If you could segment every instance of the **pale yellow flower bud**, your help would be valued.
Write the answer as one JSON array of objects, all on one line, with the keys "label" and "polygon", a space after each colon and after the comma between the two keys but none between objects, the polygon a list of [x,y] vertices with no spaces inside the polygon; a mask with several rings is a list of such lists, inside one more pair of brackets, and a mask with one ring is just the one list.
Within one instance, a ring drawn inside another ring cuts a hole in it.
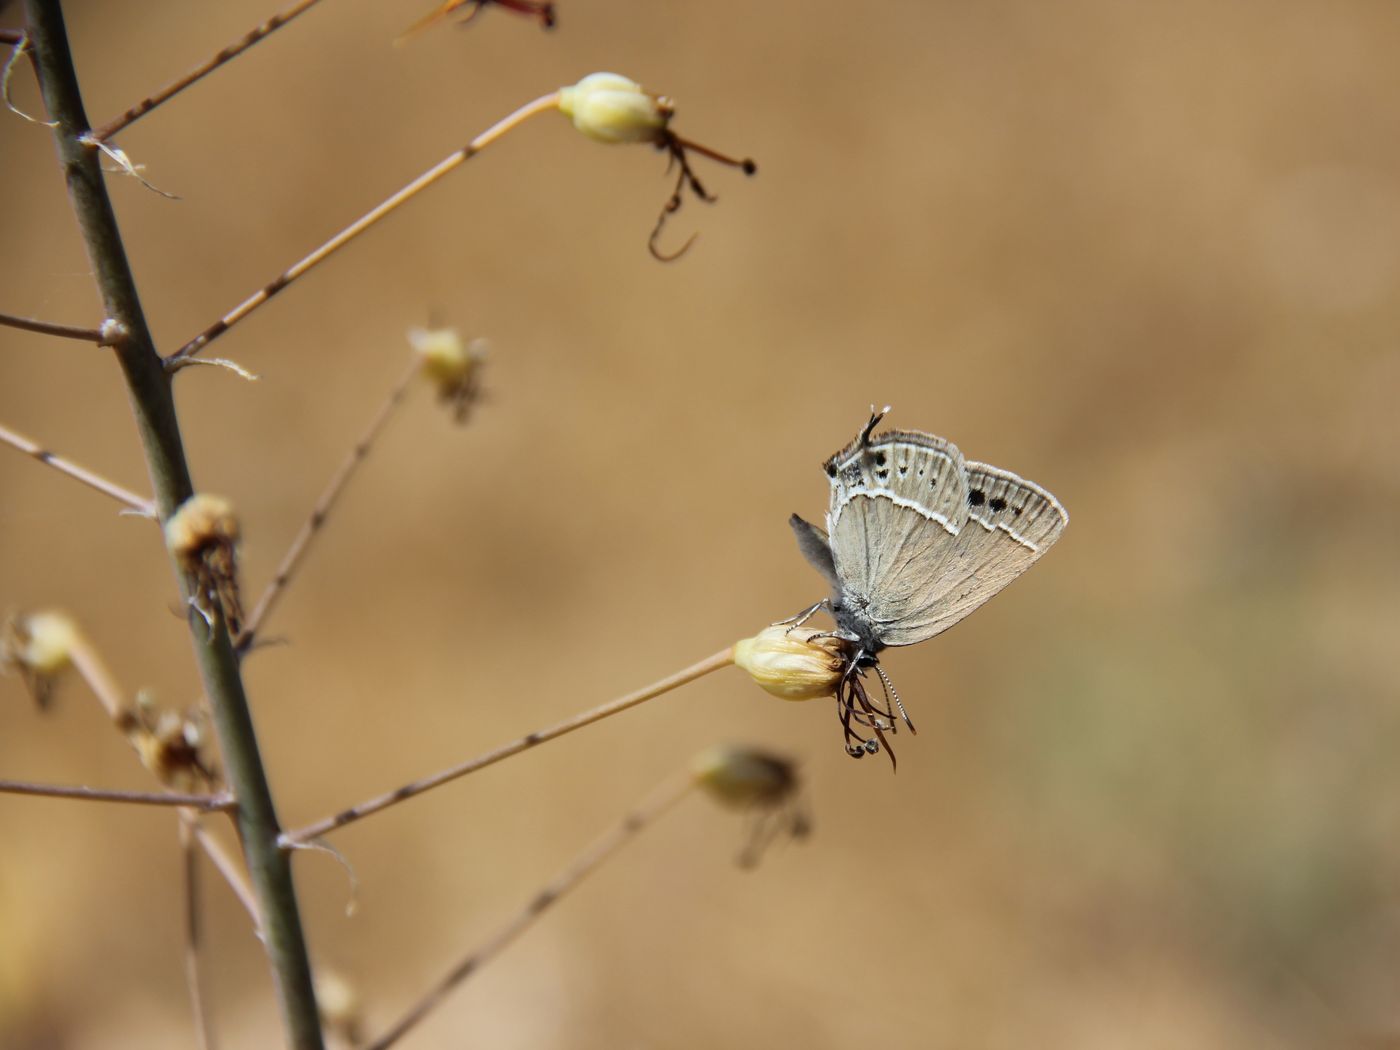
[{"label": "pale yellow flower bud", "polygon": [[18,618],[10,627],[11,636],[4,644],[6,660],[20,665],[29,673],[41,676],[54,676],[69,666],[75,645],[81,642],[80,632],[73,620],[65,614],[57,611],[41,611]]},{"label": "pale yellow flower bud", "polygon": [[315,989],[317,1004],[323,1024],[328,1031],[336,1033],[342,1041],[349,1045],[357,1045],[361,1042],[362,1018],[363,1009],[357,989],[349,980],[337,973],[318,967],[315,976]]},{"label": "pale yellow flower bud", "polygon": [[434,384],[441,400],[452,404],[459,423],[465,419],[480,390],[480,369],[486,358],[488,341],[478,338],[465,344],[458,330],[451,328],[425,329],[414,327],[407,334],[410,345],[421,360],[423,374]]},{"label": "pale yellow flower bud", "polygon": [[730,807],[741,808],[777,805],[797,791],[798,781],[794,764],[785,759],[753,747],[726,745],[714,745],[698,755],[692,763],[692,772],[697,784],[718,801]]},{"label": "pale yellow flower bud", "polygon": [[849,658],[849,646],[841,640],[814,629],[774,625],[765,629],[756,636],[736,643],[734,650],[735,663],[749,673],[757,684],[771,694],[786,700],[807,700],[835,695]]},{"label": "pale yellow flower bud", "polygon": [[614,73],[593,73],[572,86],[559,89],[558,109],[588,138],[605,143],[640,143],[661,141],[675,107],[668,98],[651,94],[634,81]]}]

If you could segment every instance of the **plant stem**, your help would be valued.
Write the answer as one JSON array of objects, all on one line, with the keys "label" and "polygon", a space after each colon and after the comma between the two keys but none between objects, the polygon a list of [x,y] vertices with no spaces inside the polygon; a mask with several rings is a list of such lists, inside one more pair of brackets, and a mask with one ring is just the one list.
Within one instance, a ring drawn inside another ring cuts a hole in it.
[{"label": "plant stem", "polygon": [[284,833],[282,841],[285,846],[303,843],[366,817],[395,804],[541,744],[647,701],[733,663],[733,650],[728,648],[647,687],[579,714],[547,728],[532,732],[511,742],[432,775],[371,799],[304,827]]},{"label": "plant stem", "polygon": [[318,534],[335,502],[357,467],[363,462],[384,425],[403,398],[409,385],[420,369],[420,361],[415,353],[408,368],[392,389],[368,428],[333,476],[278,566],[252,612],[247,618],[236,642],[236,649],[244,654],[252,647],[258,631],[289,583],[314,536]]},{"label": "plant stem", "polygon": [[153,517],[157,514],[152,502],[139,496],[95,473],[62,458],[15,432],[0,425],[0,442],[7,444],[47,465],[120,502],[142,516]]},{"label": "plant stem", "polygon": [[682,799],[695,784],[689,775],[670,780],[574,859],[552,880],[533,896],[526,905],[498,928],[455,966],[421,999],[416,1003],[384,1034],[365,1046],[361,1050],[386,1050],[417,1024],[462,982],[490,961],[534,923],[549,908],[626,843]]},{"label": "plant stem", "polygon": [[155,108],[286,24],[316,4],[320,0],[300,0],[288,8],[274,15],[233,43],[225,47],[203,63],[136,104],[116,118],[94,131],[93,136],[97,141],[105,142]]},{"label": "plant stem", "polygon": [[173,371],[183,366],[187,360],[290,284],[417,194],[445,176],[486,147],[533,116],[557,108],[558,92],[552,92],[525,105],[503,119],[402,188],[281,274],[172,354],[165,362],[166,368]]},{"label": "plant stem", "polygon": [[[153,343],[100,168],[98,152],[79,141],[89,131],[59,0],[29,0],[27,8],[29,32],[42,93],[50,117],[56,122],[55,141],[67,188],[88,252],[106,316],[121,325],[127,336],[115,350],[127,387],[162,522],[193,492],[168,376]],[[323,1044],[308,958],[287,855],[278,846],[279,825],[263,767],[234,649],[221,618],[209,625],[191,609],[188,620],[205,694],[209,700],[230,784],[239,802],[236,819],[261,918],[260,932],[270,963],[289,1045],[299,1050],[322,1050]],[[183,602],[191,602],[190,583],[176,568]]]},{"label": "plant stem", "polygon": [[112,341],[99,330],[68,325],[0,313],[0,326],[4,326],[32,332],[93,343],[100,346],[109,345]]},{"label": "plant stem", "polygon": [[79,785],[62,785],[0,779],[0,793],[145,805],[190,807],[203,811],[231,810],[237,805],[231,794],[224,793],[215,795],[133,791],[102,789]]},{"label": "plant stem", "polygon": [[201,902],[198,856],[194,846],[194,831],[189,823],[182,821],[178,823],[184,888],[185,950],[185,974],[198,1041],[197,1050],[214,1050],[216,1042],[211,1022],[205,1002],[200,954],[202,945]]}]

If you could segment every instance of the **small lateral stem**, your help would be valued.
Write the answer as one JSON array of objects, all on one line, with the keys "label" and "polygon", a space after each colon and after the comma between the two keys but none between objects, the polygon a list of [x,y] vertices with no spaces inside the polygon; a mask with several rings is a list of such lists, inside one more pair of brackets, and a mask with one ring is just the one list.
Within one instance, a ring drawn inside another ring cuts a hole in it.
[{"label": "small lateral stem", "polygon": [[373,444],[397,406],[401,403],[409,385],[420,370],[420,362],[415,354],[409,366],[394,386],[367,429],[332,477],[262,593],[236,641],[236,647],[240,653],[245,653],[252,647],[258,631],[287,587],[305,555],[311,541],[319,532],[335,503],[354,472],[367,456]]},{"label": "small lateral stem", "polygon": [[207,60],[139,102],[111,121],[93,131],[93,139],[103,143],[160,105],[291,21],[316,4],[320,0],[299,0],[286,9],[272,16],[237,40],[223,48]]},{"label": "small lateral stem", "polygon": [[0,313],[0,325],[32,332],[93,343],[99,346],[112,345],[112,340],[100,330],[62,324],[35,319]]},{"label": "small lateral stem", "polygon": [[284,848],[311,840],[364,818],[386,808],[519,753],[652,699],[733,663],[733,649],[727,648],[683,670],[639,690],[522,737],[423,779],[416,781],[296,830],[282,833],[281,842]]},{"label": "small lateral stem", "polygon": [[558,92],[552,92],[527,104],[494,125],[402,188],[281,274],[164,360],[167,369],[177,369],[190,357],[200,352],[215,339],[311,269],[423,190],[447,175],[473,156],[533,116],[557,108]]},{"label": "small lateral stem", "polygon": [[155,508],[153,502],[143,498],[91,471],[48,451],[38,444],[0,425],[0,441],[105,495],[116,500],[142,516],[155,517]]},{"label": "small lateral stem", "polygon": [[219,839],[214,836],[190,810],[182,809],[179,817],[189,828],[201,847],[245,909],[257,930],[262,930],[257,899],[245,869]]},{"label": "small lateral stem", "polygon": [[182,820],[178,824],[184,889],[185,973],[199,1050],[215,1050],[215,1037],[206,1007],[200,954],[202,946],[201,889],[198,859],[193,830],[190,824]]},{"label": "small lateral stem", "polygon": [[0,793],[141,805],[186,807],[205,812],[233,810],[237,802],[230,793],[225,792],[214,795],[132,791],[95,788],[82,785],[67,785],[0,779]]},{"label": "small lateral stem", "polygon": [[532,897],[527,904],[502,924],[446,974],[387,1031],[361,1050],[386,1050],[420,1022],[459,985],[493,959],[532,925],[550,908],[625,844],[681,800],[693,786],[694,780],[689,775],[676,777],[662,785],[645,801],[589,846]]}]

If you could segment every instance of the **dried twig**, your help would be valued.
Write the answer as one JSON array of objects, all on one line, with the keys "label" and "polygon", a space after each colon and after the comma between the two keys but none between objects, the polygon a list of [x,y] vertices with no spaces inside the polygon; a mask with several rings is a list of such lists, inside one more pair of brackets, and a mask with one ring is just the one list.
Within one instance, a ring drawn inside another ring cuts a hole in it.
[{"label": "dried twig", "polygon": [[203,811],[221,811],[236,808],[236,801],[230,793],[224,792],[213,794],[132,791],[96,788],[80,785],[62,785],[0,779],[0,793],[146,805],[188,807]]},{"label": "dried twig", "polygon": [[68,325],[0,313],[0,325],[33,332],[93,343],[99,346],[113,345],[117,335],[101,330]]},{"label": "dried twig", "polygon": [[143,498],[89,470],[62,458],[15,432],[0,425],[0,441],[122,503],[137,514],[146,517],[155,517],[155,508],[152,501]]},{"label": "dried twig", "polygon": [[235,645],[240,653],[246,653],[254,643],[259,629],[288,585],[313,539],[325,522],[330,511],[356,469],[366,458],[374,442],[396,407],[400,404],[411,382],[419,370],[420,364],[415,354],[409,367],[395,384],[363,435],[334,474],[284,556],[245,623]]},{"label": "dried twig", "polygon": [[514,755],[652,699],[733,663],[733,648],[727,648],[679,672],[632,693],[574,716],[552,726],[536,731],[456,765],[298,829],[283,833],[283,847],[315,838],[376,813],[388,807]]},{"label": "dried twig", "polygon": [[93,138],[100,142],[104,142],[158,106],[263,39],[315,5],[320,0],[299,0],[288,8],[276,14],[215,54],[203,63],[136,104],[113,120],[93,131]]},{"label": "dried twig", "polygon": [[665,783],[649,798],[581,853],[529,900],[527,904],[499,927],[455,966],[421,999],[410,1008],[388,1031],[367,1045],[362,1050],[387,1050],[445,999],[456,987],[490,961],[534,923],[541,915],[626,843],[684,797],[695,784],[687,775]]},{"label": "dried twig", "polygon": [[211,1022],[205,1003],[200,961],[202,938],[198,857],[194,847],[194,830],[188,822],[180,821],[179,827],[184,887],[185,949],[185,974],[198,1041],[198,1050],[214,1050],[216,1042]]},{"label": "dried twig", "polygon": [[558,92],[552,92],[529,103],[503,119],[402,188],[281,274],[164,360],[167,370],[175,370],[185,365],[190,357],[200,352],[215,339],[304,274],[403,204],[512,130],[532,117],[557,108]]}]

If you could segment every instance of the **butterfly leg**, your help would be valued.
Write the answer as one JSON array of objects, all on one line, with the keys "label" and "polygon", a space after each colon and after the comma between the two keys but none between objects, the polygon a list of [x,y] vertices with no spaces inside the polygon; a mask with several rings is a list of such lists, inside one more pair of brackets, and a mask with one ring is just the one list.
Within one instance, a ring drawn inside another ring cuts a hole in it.
[{"label": "butterfly leg", "polygon": [[830,611],[829,599],[825,598],[794,616],[774,622],[771,626],[791,625],[790,630],[800,627],[818,611],[824,609]]}]

